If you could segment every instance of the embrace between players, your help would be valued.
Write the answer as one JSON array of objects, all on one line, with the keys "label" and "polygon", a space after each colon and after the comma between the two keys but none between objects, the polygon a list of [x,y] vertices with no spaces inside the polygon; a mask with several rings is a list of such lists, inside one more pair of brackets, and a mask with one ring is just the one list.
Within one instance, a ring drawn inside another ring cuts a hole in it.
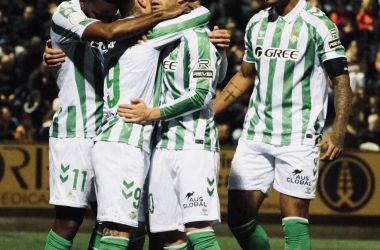
[{"label": "embrace between players", "polygon": [[[47,48],[45,58],[49,65],[55,65],[61,105],[54,117],[50,132],[50,203],[56,206],[56,218],[44,249],[70,249],[74,237],[83,219],[85,209],[89,203],[97,214],[97,220],[88,249],[142,249],[145,238],[145,225],[149,216],[149,231],[160,238],[150,237],[149,249],[220,249],[212,227],[220,222],[219,198],[216,191],[219,167],[219,148],[218,135],[213,116],[232,104],[241,94],[254,85],[242,135],[233,160],[229,181],[228,223],[232,232],[243,249],[270,249],[268,237],[256,220],[258,209],[272,187],[280,192],[280,204],[286,241],[284,249],[310,249],[307,218],[310,200],[315,197],[320,147],[327,142],[328,148],[322,160],[333,161],[341,154],[351,100],[344,48],[340,45],[335,26],[321,11],[309,5],[303,0],[265,0],[268,8],[255,15],[247,25],[245,40],[246,49],[241,69],[231,80],[219,96],[215,99],[215,87],[225,77],[226,61],[223,50],[229,43],[229,35],[223,30],[216,29],[210,33],[205,26],[210,18],[209,11],[195,3],[172,0],[73,0],[61,3],[52,18],[51,43],[54,50]],[[326,71],[335,88],[336,119],[332,134],[322,137],[327,101],[327,78]],[[307,185],[286,181],[297,175],[308,179]],[[138,36],[150,29],[143,42],[137,43]],[[117,19],[116,10],[125,18]]]}]

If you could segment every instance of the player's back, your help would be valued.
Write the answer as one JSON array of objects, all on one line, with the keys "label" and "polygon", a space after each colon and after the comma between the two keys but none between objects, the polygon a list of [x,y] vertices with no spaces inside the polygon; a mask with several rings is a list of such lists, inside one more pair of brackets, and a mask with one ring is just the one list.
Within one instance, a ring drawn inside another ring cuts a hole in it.
[{"label": "player's back", "polygon": [[53,48],[63,50],[66,55],[65,61],[58,70],[56,76],[58,87],[60,88],[59,97],[61,105],[54,116],[52,125],[50,129],[50,136],[55,137],[76,137],[91,138],[95,136],[97,131],[101,125],[103,97],[102,62],[98,56],[102,54],[97,48],[91,47],[91,43],[81,41],[81,37],[86,27],[97,20],[87,18],[80,8],[78,0],[74,0],[61,3],[55,12],[52,19],[51,36]]},{"label": "player's back", "polygon": [[105,61],[104,66],[106,75],[104,86],[104,120],[102,128],[102,133],[95,139],[102,141],[115,141],[136,146],[150,152],[151,148],[150,140],[153,127],[151,121],[144,125],[133,123],[124,123],[117,113],[118,104],[129,104],[132,98],[138,98],[143,100],[149,107],[153,107],[153,92],[155,84],[155,78],[160,52],[167,44],[180,38],[190,29],[196,26],[207,23],[209,19],[209,11],[203,7],[195,10],[188,14],[162,22],[154,28],[152,34],[148,35],[148,41],[141,44],[131,45],[129,41],[124,41],[116,42],[114,48],[110,49],[105,55]]}]

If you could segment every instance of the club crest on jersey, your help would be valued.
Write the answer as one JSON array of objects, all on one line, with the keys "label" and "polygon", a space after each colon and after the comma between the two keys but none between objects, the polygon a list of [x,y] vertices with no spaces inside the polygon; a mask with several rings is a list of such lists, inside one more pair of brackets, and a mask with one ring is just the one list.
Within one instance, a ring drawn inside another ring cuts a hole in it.
[{"label": "club crest on jersey", "polygon": [[298,60],[300,55],[300,51],[298,50],[291,49],[273,48],[267,48],[263,49],[263,47],[259,45],[257,45],[254,50],[254,54],[256,58],[260,58],[263,57],[272,59],[275,58],[296,61]]},{"label": "club crest on jersey", "polygon": [[178,62],[173,60],[164,60],[164,61],[163,65],[165,70],[168,71],[172,71],[172,72],[176,71],[178,64]]},{"label": "club crest on jersey", "polygon": [[298,33],[297,32],[293,32],[292,37],[291,35],[290,40],[293,44],[294,43],[298,41]]},{"label": "club crest on jersey", "polygon": [[86,17],[84,13],[78,12],[73,12],[68,16],[69,22],[73,24],[77,24],[86,19]]}]

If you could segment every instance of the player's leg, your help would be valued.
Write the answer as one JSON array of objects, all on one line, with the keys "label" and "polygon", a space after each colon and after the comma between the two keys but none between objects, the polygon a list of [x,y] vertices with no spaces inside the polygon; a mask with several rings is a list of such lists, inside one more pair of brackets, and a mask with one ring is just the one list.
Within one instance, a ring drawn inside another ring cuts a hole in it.
[{"label": "player's leg", "polygon": [[55,205],[56,213],[55,221],[52,229],[47,238],[45,249],[70,249],[73,240],[83,220],[85,211],[92,191],[94,187],[93,180],[94,176],[93,169],[91,165],[90,153],[93,143],[91,139],[75,138],[49,138],[49,159],[50,199],[50,203]]},{"label": "player's leg", "polygon": [[133,230],[132,230],[130,238],[129,250],[142,250],[145,242],[146,232],[147,219],[148,207],[148,174],[149,168],[147,167],[144,171],[144,183],[141,195],[138,216],[138,227]]},{"label": "player's leg", "polygon": [[100,224],[96,221],[97,213],[97,204],[96,197],[95,193],[91,199],[90,197],[90,206],[95,216],[95,224],[93,229],[92,232],[89,243],[88,250],[94,250],[99,249],[100,245],[100,241],[102,237],[103,228],[101,224]]},{"label": "player's leg", "polygon": [[311,248],[310,239],[308,231],[308,211],[310,202],[315,196],[315,192],[318,176],[319,150],[317,147],[305,145],[296,145],[294,146],[288,146],[278,147],[275,153],[276,157],[275,164],[275,181],[274,188],[280,192],[280,206],[283,219],[283,229],[285,237],[285,249],[299,249],[306,250]]},{"label": "player's leg", "polygon": [[216,239],[215,233],[212,226],[214,222],[210,221],[201,221],[197,222],[192,222],[186,223],[186,226],[187,236],[192,247],[192,249],[197,250],[201,250],[205,249],[210,250],[220,250],[220,247]]},{"label": "player's leg", "polygon": [[178,169],[175,168],[175,164],[178,158],[178,151],[163,149],[154,149],[152,154],[151,165],[148,176],[149,180],[149,193],[148,197],[149,215],[149,229],[152,234],[156,236],[159,235],[163,244],[164,244],[165,249],[187,249],[187,239],[184,226],[182,222],[181,210],[179,204],[179,198],[174,184],[179,181],[178,176]]},{"label": "player's leg", "polygon": [[308,231],[308,214],[310,199],[302,199],[289,196],[284,194],[280,194],[280,203],[281,211],[283,218],[282,224],[285,237],[285,250],[304,250],[311,249],[310,238]]},{"label": "player's leg", "polygon": [[228,224],[231,231],[237,240],[242,249],[258,249],[263,250],[270,249],[268,237],[266,233],[256,219],[259,209],[266,195],[261,191],[232,190],[228,190]]},{"label": "player's leg", "polygon": [[229,178],[228,191],[228,224],[231,231],[237,240],[242,249],[261,249],[265,250],[270,249],[269,240],[267,235],[256,219],[260,207],[264,199],[269,193],[273,183],[274,175],[273,164],[274,158],[267,153],[269,149],[267,144],[254,142],[248,140],[240,139],[235,155],[233,159]]},{"label": "player's leg", "polygon": [[[145,242],[146,232],[145,227],[146,229],[146,223],[144,222],[140,222],[139,220],[138,225],[138,227],[132,230],[130,237],[130,242],[128,250],[142,250]],[[140,217],[140,213],[139,211],[139,215]]]},{"label": "player's leg", "polygon": [[[188,238],[194,250],[204,250],[202,249],[216,250],[220,249],[212,226],[220,223],[220,212],[219,199],[217,191],[219,172],[219,153],[202,150],[183,150],[179,152],[178,170],[179,176],[176,187],[178,191],[183,221],[185,225]],[[193,159],[197,159],[195,165]]]},{"label": "player's leg", "polygon": [[96,143],[92,151],[92,160],[96,177],[96,185],[98,205],[98,214],[97,219],[104,225],[103,236],[101,240],[100,249],[124,249],[128,247],[129,243],[129,239],[132,229],[138,227],[138,214],[144,177],[144,169],[149,163],[149,155],[139,148],[122,143],[112,142],[103,142],[101,141]]}]

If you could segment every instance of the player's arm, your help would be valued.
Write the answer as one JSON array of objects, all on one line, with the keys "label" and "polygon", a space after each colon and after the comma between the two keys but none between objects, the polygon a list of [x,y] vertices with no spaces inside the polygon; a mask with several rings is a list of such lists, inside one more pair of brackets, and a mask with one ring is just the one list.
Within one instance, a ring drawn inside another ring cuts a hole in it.
[{"label": "player's arm", "polygon": [[59,66],[65,61],[65,56],[66,54],[61,50],[53,49],[51,44],[51,40],[49,39],[46,43],[44,52],[43,57],[44,62],[50,67],[54,67]]},{"label": "player's arm", "polygon": [[208,35],[210,39],[210,42],[214,44],[218,49],[220,52],[220,50],[224,50],[228,48],[230,43],[230,35],[227,30],[223,29],[219,29],[219,27],[215,25],[213,31],[209,32]]},{"label": "player's arm", "polygon": [[328,74],[333,84],[334,92],[334,102],[335,106],[336,116],[332,132],[328,135],[323,138],[317,145],[319,147],[327,143],[328,147],[326,152],[321,158],[322,161],[333,161],[337,159],[342,151],[350,112],[352,95],[352,91],[350,85],[349,77],[347,71],[347,62],[345,58],[335,58],[324,62],[325,67]]},{"label": "player's arm", "polygon": [[226,75],[228,66],[228,61],[226,53],[226,49],[229,47],[230,43],[230,35],[227,31],[227,30],[222,29],[221,31],[218,26],[214,26],[214,30],[208,33],[208,37],[210,38],[210,42],[217,48],[222,58],[221,63],[219,70],[218,76],[217,83],[219,83],[223,81]]},{"label": "player's arm", "polygon": [[332,133],[324,137],[316,146],[321,146],[327,143],[328,147],[326,153],[321,158],[322,161],[333,161],[337,159],[342,151],[344,143],[344,139],[347,128],[347,125],[350,111],[352,94],[348,73],[347,59],[346,59],[344,47],[340,45],[339,34],[337,27],[332,22],[332,21],[326,18],[325,22],[321,22],[316,31],[319,35],[315,39],[318,54],[322,61],[327,74],[333,83],[334,93],[334,101],[336,113],[336,116]]},{"label": "player's arm", "polygon": [[202,6],[198,8],[185,15],[181,15],[172,19],[161,22],[153,28],[152,33],[147,35],[147,44],[153,47],[158,50],[162,50],[166,45],[179,39],[187,32],[195,28],[195,27],[204,25],[208,23],[211,15],[208,9]]},{"label": "player's arm", "polygon": [[241,68],[229,82],[223,90],[215,100],[213,107],[212,107],[216,115],[231,105],[246,91],[252,86],[253,86],[257,72],[254,64],[243,61],[241,67]]},{"label": "player's arm", "polygon": [[[145,104],[142,104],[140,100],[133,100],[135,105],[127,105],[124,107],[130,109],[126,112],[123,112],[121,104],[118,110],[119,115],[126,117],[125,122],[136,122],[163,119],[168,120],[189,114],[212,105],[213,96],[215,91],[213,86],[217,76],[216,73],[219,62],[217,63],[217,53],[210,43],[210,41],[206,33],[199,33],[194,31],[191,38],[187,37],[184,39],[189,39],[188,48],[190,56],[190,65],[188,85],[189,85],[189,91],[183,94],[170,103],[163,104],[158,107],[151,108],[147,108]],[[192,43],[190,39],[197,39],[199,43]],[[206,75],[202,75],[206,72]]]},{"label": "player's arm", "polygon": [[118,20],[114,22],[110,23],[95,22],[89,25],[84,31],[82,36],[82,40],[106,42],[115,41],[126,39],[139,35],[144,32],[148,30],[155,25],[164,20],[172,18],[189,11],[200,6],[199,2],[191,3],[185,3],[174,6],[168,9],[155,12],[151,14],[145,15],[135,18],[127,18]]}]

